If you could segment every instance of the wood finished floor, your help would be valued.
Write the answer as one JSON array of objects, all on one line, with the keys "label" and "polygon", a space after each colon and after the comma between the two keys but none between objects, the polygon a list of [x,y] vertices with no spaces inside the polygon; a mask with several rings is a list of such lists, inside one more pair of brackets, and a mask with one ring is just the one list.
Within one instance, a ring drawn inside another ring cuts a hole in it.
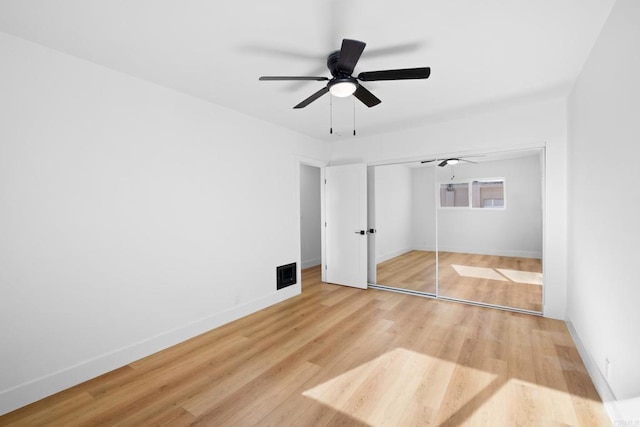
[{"label": "wood finished floor", "polygon": [[[542,273],[542,262],[538,259],[445,252],[439,252],[439,292],[442,296],[528,310],[538,312],[542,312],[542,286],[537,284],[518,282],[519,278],[510,278],[499,272],[519,271],[531,273]],[[435,294],[436,290],[436,252],[414,250],[381,263],[377,267],[377,282],[384,285]],[[468,275],[464,275],[465,271],[461,271],[459,266],[468,267]]]},{"label": "wood finished floor", "polygon": [[494,426],[538,425],[603,426],[610,425],[597,394],[563,322],[539,317],[370,289],[362,290],[320,283],[320,270],[316,267],[302,272],[303,294],[1,417],[0,425],[56,426],[97,425],[149,426],[171,425],[236,426],[313,426],[336,425],[362,426],[471,425]]}]

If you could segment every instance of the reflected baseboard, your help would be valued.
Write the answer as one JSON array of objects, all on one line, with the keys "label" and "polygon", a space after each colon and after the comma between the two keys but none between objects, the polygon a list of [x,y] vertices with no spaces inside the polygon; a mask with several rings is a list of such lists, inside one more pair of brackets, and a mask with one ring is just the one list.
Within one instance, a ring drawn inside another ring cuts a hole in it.
[{"label": "reflected baseboard", "polygon": [[389,260],[405,254],[416,249],[410,248],[405,248],[398,250],[381,255],[376,257],[376,264],[378,264]]},{"label": "reflected baseboard", "polygon": [[[437,251],[444,252],[461,253],[485,255],[511,257],[542,259],[542,251],[503,250],[479,248],[447,247],[437,247]],[[399,251],[397,251],[397,256],[412,250],[432,252],[436,252],[436,247],[429,245],[415,245],[410,249]],[[393,257],[381,256],[377,258],[376,263],[383,262]]]},{"label": "reflected baseboard", "polygon": [[483,255],[524,258],[542,259],[542,253],[538,251],[503,250],[470,248],[450,247],[439,247],[438,252],[446,252],[459,253]]}]

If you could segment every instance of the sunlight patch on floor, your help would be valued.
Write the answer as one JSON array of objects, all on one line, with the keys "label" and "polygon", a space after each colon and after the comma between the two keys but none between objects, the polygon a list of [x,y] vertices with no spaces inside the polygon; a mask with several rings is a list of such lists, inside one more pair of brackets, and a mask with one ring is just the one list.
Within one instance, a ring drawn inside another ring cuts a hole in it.
[{"label": "sunlight patch on floor", "polygon": [[412,425],[419,419],[436,417],[443,397],[449,390],[441,385],[448,383],[440,379],[449,377],[453,372],[464,372],[466,391],[458,403],[463,406],[467,400],[473,399],[473,395],[489,385],[497,377],[493,373],[458,365],[453,362],[426,355],[402,348],[397,348],[304,392],[304,396],[314,399],[350,417],[371,425]]},{"label": "sunlight patch on floor", "polygon": [[543,285],[542,278],[543,278],[542,273],[516,270],[504,269],[496,269],[497,271],[505,276],[513,282],[530,284],[539,285]]},{"label": "sunlight patch on floor", "polygon": [[[504,392],[509,394],[509,398],[513,408],[507,414],[508,418],[513,421],[513,425],[557,425],[584,425],[576,416],[574,405],[576,401],[580,401],[579,406],[586,408],[594,404],[591,399],[574,394],[562,389],[544,386],[516,378],[510,378],[503,388]],[[606,425],[596,416],[590,425]],[[593,407],[593,413],[598,414]]]},{"label": "sunlight patch on floor", "polygon": [[527,284],[542,285],[542,273],[516,270],[470,266],[464,265],[451,264],[451,266],[460,276],[465,277],[481,279],[494,280],[504,282],[511,282]]},{"label": "sunlight patch on floor", "polygon": [[509,280],[491,268],[460,265],[453,264],[451,265],[460,276],[501,281],[507,281]]}]

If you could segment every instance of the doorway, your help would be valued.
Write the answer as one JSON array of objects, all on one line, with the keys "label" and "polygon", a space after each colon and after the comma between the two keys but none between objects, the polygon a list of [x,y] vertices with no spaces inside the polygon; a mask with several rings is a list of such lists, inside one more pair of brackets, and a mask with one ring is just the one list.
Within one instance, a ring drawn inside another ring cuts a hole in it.
[{"label": "doorway", "polygon": [[299,176],[300,224],[301,284],[304,292],[304,279],[308,272],[315,272],[321,268],[322,258],[322,243],[321,214],[322,210],[321,201],[321,193],[322,189],[321,180],[321,167],[313,164],[301,163]]}]

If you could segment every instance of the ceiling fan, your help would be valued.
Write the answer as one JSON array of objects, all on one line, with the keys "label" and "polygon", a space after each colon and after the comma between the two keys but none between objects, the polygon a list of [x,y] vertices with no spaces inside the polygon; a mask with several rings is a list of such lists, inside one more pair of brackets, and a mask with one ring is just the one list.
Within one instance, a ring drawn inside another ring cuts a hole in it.
[{"label": "ceiling fan", "polygon": [[[454,158],[450,158],[444,159],[439,163],[438,164],[439,167],[444,167],[448,165],[455,165],[461,162],[472,163],[477,163],[477,162],[465,159],[466,158],[460,157],[456,157]],[[440,159],[429,159],[431,160],[426,160],[420,162],[423,164],[433,162]],[[476,156],[466,156],[469,157],[484,157],[480,155]]]},{"label": "ceiling fan", "polygon": [[292,108],[297,109],[305,107],[328,92],[337,97],[345,97],[353,95],[368,107],[373,107],[382,101],[361,85],[359,81],[403,80],[410,79],[427,79],[431,73],[429,67],[362,72],[356,77],[352,76],[354,69],[367,43],[358,40],[343,39],[341,49],[330,54],[327,59],[327,66],[333,78],[323,77],[301,76],[263,76],[258,79],[262,81],[300,81],[304,80],[315,81],[327,81],[327,85]]}]

